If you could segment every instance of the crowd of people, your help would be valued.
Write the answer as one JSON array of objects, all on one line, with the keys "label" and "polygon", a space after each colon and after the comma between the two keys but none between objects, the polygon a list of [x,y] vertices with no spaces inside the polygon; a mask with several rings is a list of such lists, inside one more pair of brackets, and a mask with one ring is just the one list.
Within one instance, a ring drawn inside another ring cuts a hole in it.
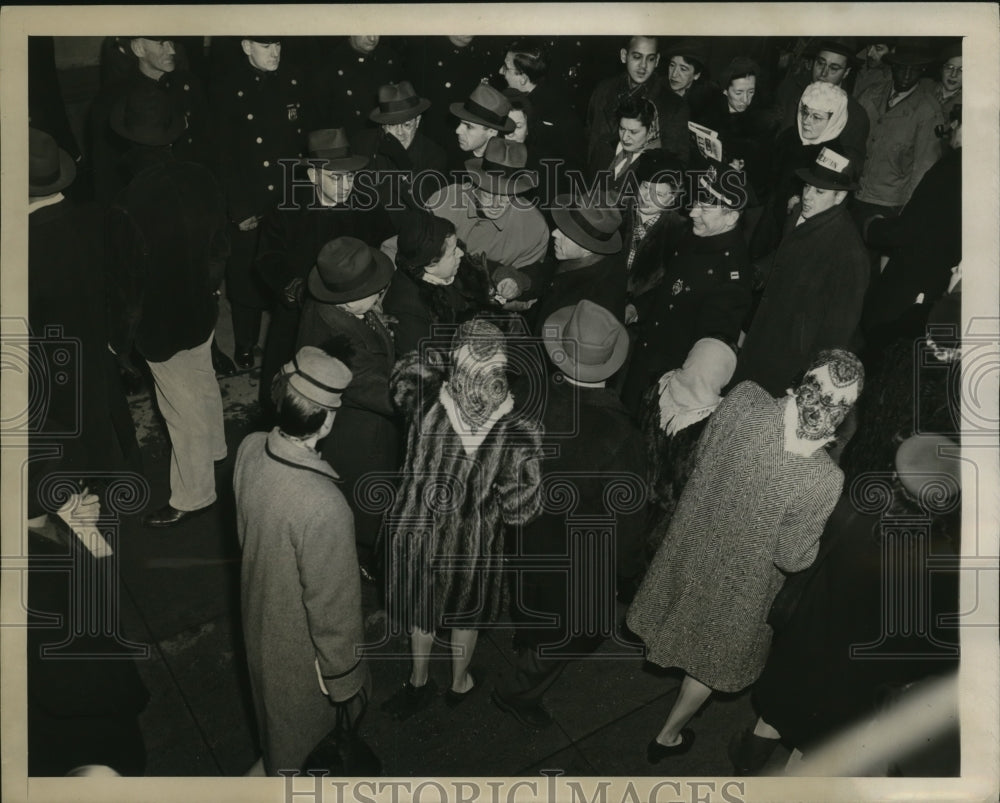
[{"label": "crowd of people", "polygon": [[[957,367],[961,248],[962,42],[926,39],[697,40],[638,35],[627,37],[214,37],[108,37],[82,148],[52,97],[54,67],[35,38],[30,98],[29,323],[37,336],[56,325],[84,351],[83,393],[53,389],[35,429],[56,439],[79,418],[81,437],[63,439],[63,470],[141,470],[123,387],[150,379],[170,438],[170,497],[142,516],[145,528],[174,528],[216,504],[216,465],[228,455],[218,377],[258,370],[261,427],[237,446],[234,476],[246,653],[266,774],[305,768],[317,743],[363,714],[371,699],[402,723],[441,696],[454,708],[483,686],[487,671],[473,660],[479,630],[505,622],[515,630],[516,671],[494,681],[493,703],[529,729],[552,723],[543,698],[567,664],[610,640],[643,645],[646,661],[683,671],[677,699],[646,748],[651,764],[689,751],[696,735],[689,722],[713,693],[753,689],[759,722],[735,735],[729,752],[738,773],[759,772],[780,740],[807,752],[928,675],[955,668],[957,639],[939,614],[957,611],[957,570],[936,573],[932,594],[916,601],[921,627],[889,620],[878,589],[922,587],[927,553],[958,555]],[[361,592],[365,582],[378,588],[391,636],[409,639],[411,673],[401,689],[373,689],[367,666]],[[33,509],[28,527],[45,545],[79,551],[68,527]],[[440,696],[428,668],[435,646],[451,650],[451,685]],[[58,773],[91,763],[137,773],[142,766],[73,750]],[[231,311],[235,353],[223,354],[214,337],[223,293]],[[891,523],[916,515],[927,527],[904,538]],[[33,724],[31,751],[43,754],[47,730]],[[872,483],[886,489],[882,507],[873,506]],[[939,370],[921,373],[920,348]],[[41,700],[44,675],[29,680]]]}]

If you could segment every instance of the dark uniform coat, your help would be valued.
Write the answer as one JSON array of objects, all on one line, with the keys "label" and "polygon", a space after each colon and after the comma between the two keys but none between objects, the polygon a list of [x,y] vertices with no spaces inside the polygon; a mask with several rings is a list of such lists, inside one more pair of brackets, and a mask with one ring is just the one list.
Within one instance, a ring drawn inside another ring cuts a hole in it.
[{"label": "dark uniform coat", "polygon": [[783,420],[786,401],[773,399],[751,381],[735,387],[711,416],[696,450],[695,468],[685,488],[665,538],[627,614],[627,624],[646,644],[647,660],[665,667],[677,667],[714,690],[734,693],[754,682],[762,670],[770,644],[771,630],[766,621],[771,604],[784,580],[783,572],[799,571],[809,566],[817,555],[819,536],[841,492],[844,476],[822,448],[806,457],[785,450]]},{"label": "dark uniform coat", "polygon": [[281,769],[298,770],[312,749],[336,725],[336,712],[319,685],[316,664],[332,699],[340,702],[351,698],[364,685],[368,669],[355,650],[364,642],[360,582],[351,511],[336,484],[337,474],[317,453],[292,444],[277,428],[268,433],[252,433],[242,442],[235,461],[234,479],[238,537],[242,548],[241,609],[249,672],[266,771],[272,775]]},{"label": "dark uniform coat", "polygon": [[346,36],[324,53],[322,62],[311,80],[312,129],[331,128],[345,128],[349,136],[372,124],[367,116],[378,104],[378,90],[381,85],[396,82],[402,78],[400,58],[387,44],[381,42],[371,53],[363,54],[355,50]]},{"label": "dark uniform coat", "polygon": [[773,396],[782,396],[799,372],[806,370],[819,350],[835,348],[857,350],[858,328],[870,273],[868,255],[845,202],[796,225],[801,207],[794,208],[789,216],[786,233],[777,250],[766,263],[769,269],[763,296],[742,346],[732,385],[749,378]]},{"label": "dark uniform coat", "polygon": [[307,298],[303,309],[296,349],[307,345],[320,347],[333,335],[345,335],[355,349],[350,364],[353,375],[351,384],[342,396],[342,403],[330,433],[322,443],[322,454],[344,479],[343,490],[355,515],[355,529],[358,543],[371,548],[375,544],[382,516],[360,506],[357,495],[366,475],[371,472],[391,472],[398,467],[399,437],[395,420],[395,411],[389,397],[389,376],[396,358],[391,334],[374,312],[367,313],[363,321],[334,305]]},{"label": "dark uniform coat", "polygon": [[751,278],[743,235],[738,227],[730,231],[709,237],[698,237],[689,232],[667,262],[663,282],[657,290],[642,297],[636,306],[639,316],[636,329],[637,336],[622,396],[623,402],[636,415],[643,393],[667,371],[681,366],[690,349],[699,338],[712,337],[734,345],[738,341],[743,320],[751,305]]}]

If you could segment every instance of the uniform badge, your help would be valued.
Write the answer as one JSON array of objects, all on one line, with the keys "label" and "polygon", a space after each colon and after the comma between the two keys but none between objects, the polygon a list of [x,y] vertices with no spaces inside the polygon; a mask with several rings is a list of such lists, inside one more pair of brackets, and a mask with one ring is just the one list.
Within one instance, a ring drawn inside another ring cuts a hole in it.
[{"label": "uniform badge", "polygon": [[731,271],[730,274],[730,279],[733,280],[739,280],[740,276],[740,275],[739,271]]},{"label": "uniform badge", "polygon": [[672,286],[672,294],[675,295],[679,294],[683,289],[684,285],[683,280],[679,279],[674,282]]},{"label": "uniform badge", "polygon": [[288,104],[287,107],[288,121],[296,121],[298,118],[298,104]]}]

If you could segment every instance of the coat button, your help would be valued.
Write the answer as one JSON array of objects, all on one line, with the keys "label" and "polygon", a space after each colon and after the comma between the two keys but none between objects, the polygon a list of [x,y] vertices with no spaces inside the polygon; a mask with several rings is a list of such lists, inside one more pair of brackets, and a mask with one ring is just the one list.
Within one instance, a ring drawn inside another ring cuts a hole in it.
[{"label": "coat button", "polygon": [[297,79],[291,79],[291,85],[296,86],[297,84]]},{"label": "coat button", "polygon": [[709,268],[707,271],[708,276],[713,274],[713,269]]},{"label": "coat button", "polygon": [[352,96],[353,92],[349,88],[346,92],[346,93],[348,96]]},{"label": "coat button", "polygon": [[274,185],[269,184],[267,187],[268,191],[273,191],[274,189]]},{"label": "coat button", "polygon": [[442,67],[443,66],[443,62],[442,61],[438,61],[437,65],[438,67]]},{"label": "coat button", "polygon": [[247,116],[247,120],[252,120],[254,119],[254,115],[252,113],[248,113]]},{"label": "coat button", "polygon": [[671,303],[668,307],[668,309],[672,310],[673,309],[673,305]]},{"label": "coat button", "polygon": [[184,91],[189,91],[190,88],[188,84],[184,84],[183,87]]},{"label": "coat button", "polygon": [[237,96],[239,97],[243,97],[244,94],[242,90],[238,90],[237,92]]},{"label": "coat button", "polygon": [[728,257],[730,253],[729,251],[725,251],[724,254],[724,256]]},{"label": "coat button", "polygon": [[270,162],[266,160],[263,163],[264,168],[265,167],[269,167],[270,166]]},{"label": "coat button", "polygon": [[256,139],[256,143],[258,144],[262,144],[262,139],[261,137],[257,137]]},{"label": "coat button", "polygon": [[302,132],[301,128],[297,128],[296,130],[298,134],[301,134]]},{"label": "coat button", "polygon": [[338,70],[338,74],[339,76],[343,76],[344,72],[343,70]]},{"label": "coat button", "polygon": [[451,82],[446,82],[445,85],[446,88],[451,88],[452,85]]}]

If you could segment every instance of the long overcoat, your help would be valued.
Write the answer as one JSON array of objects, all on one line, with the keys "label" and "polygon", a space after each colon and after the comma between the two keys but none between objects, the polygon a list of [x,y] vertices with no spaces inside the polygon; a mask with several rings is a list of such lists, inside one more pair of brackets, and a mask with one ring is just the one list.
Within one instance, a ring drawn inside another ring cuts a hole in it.
[{"label": "long overcoat", "polygon": [[366,681],[368,669],[355,650],[363,641],[360,582],[351,511],[335,482],[337,474],[317,453],[298,447],[274,429],[269,433],[251,433],[239,447],[234,472],[238,534],[243,552],[241,576],[242,622],[256,714],[268,775],[283,769],[299,769],[320,739],[336,725],[336,712],[319,685],[315,663],[332,698],[340,702],[353,696]]},{"label": "long overcoat", "polygon": [[784,402],[771,398],[757,385],[748,381],[736,387],[714,412],[696,449],[695,466],[663,542],[627,614],[628,626],[645,641],[648,660],[658,665],[678,667],[716,691],[737,692],[752,683],[761,672],[771,641],[771,629],[766,620],[770,606],[784,580],[783,572],[799,571],[809,566],[817,554],[819,537],[840,493],[844,476],[822,448],[807,457],[784,450]]}]

